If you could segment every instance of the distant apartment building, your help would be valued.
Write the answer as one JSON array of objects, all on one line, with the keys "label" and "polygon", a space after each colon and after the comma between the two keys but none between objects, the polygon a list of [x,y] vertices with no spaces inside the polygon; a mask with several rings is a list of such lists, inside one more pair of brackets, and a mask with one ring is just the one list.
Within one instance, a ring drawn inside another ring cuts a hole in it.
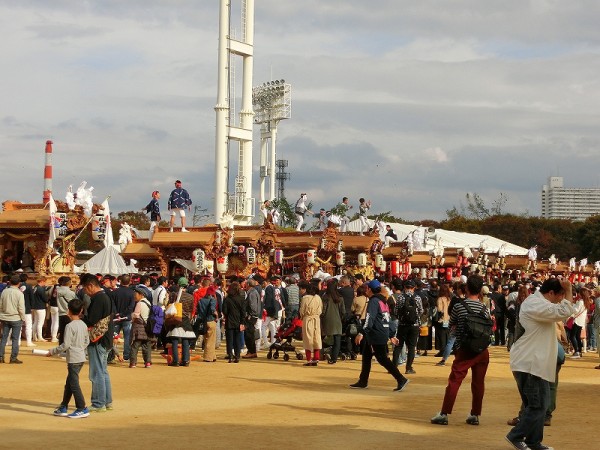
[{"label": "distant apartment building", "polygon": [[556,219],[563,219],[584,220],[589,217],[595,215],[600,214],[600,188],[565,188],[564,185],[563,177],[548,177],[548,184],[543,186],[541,196],[541,216],[545,218]]}]

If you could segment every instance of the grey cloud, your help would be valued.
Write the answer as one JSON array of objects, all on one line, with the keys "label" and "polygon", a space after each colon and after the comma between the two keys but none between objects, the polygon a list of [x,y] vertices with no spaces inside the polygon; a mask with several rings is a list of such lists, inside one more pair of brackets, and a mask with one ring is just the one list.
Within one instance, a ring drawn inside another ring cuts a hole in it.
[{"label": "grey cloud", "polygon": [[85,26],[81,26],[75,23],[39,23],[34,26],[31,26],[27,28],[30,32],[34,34],[36,38],[46,40],[54,40],[63,41],[69,39],[78,39],[88,37],[97,37],[107,33],[110,31],[101,27]]},{"label": "grey cloud", "polygon": [[[442,218],[446,209],[464,199],[465,192],[477,192],[492,200],[500,191],[509,193],[513,210],[539,213],[539,190],[548,175],[560,172],[568,185],[598,184],[595,170],[599,146],[597,73],[600,69],[596,2],[485,2],[470,0],[452,2],[451,8],[439,2],[308,0],[302,2],[256,1],[255,85],[273,77],[287,79],[293,86],[292,120],[280,122],[278,156],[290,160],[291,179],[285,189],[290,199],[306,189],[319,205],[332,206],[343,196],[372,198],[375,212],[388,210],[407,219]],[[0,187],[5,196],[37,201],[41,194],[44,140],[55,140],[55,187],[87,179],[101,198],[111,192],[114,211],[142,208],[153,189],[169,192],[174,178],[182,178],[196,204],[213,207],[217,29],[218,1],[178,1],[176,6],[160,0],[86,2],[25,0],[0,6],[0,13],[10,18],[11,32],[6,34],[4,75],[7,81],[0,88],[4,106],[0,126],[3,147],[19,155],[13,163],[19,170],[4,174]],[[28,39],[38,23],[51,24],[39,29],[50,41]],[[255,129],[254,166],[258,167],[258,133]],[[258,176],[255,170],[253,192],[258,195]],[[55,39],[63,39],[72,45],[56,45]],[[234,179],[236,166],[232,160],[230,178]],[[57,23],[68,27],[61,36]]]}]

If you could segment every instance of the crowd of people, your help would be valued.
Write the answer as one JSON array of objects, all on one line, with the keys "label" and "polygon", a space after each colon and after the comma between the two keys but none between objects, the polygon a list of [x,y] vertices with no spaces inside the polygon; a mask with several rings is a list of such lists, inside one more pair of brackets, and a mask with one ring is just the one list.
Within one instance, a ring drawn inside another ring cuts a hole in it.
[{"label": "crowd of people", "polygon": [[[473,374],[471,384],[473,403],[466,423],[478,426],[482,409],[485,376],[489,360],[488,345],[505,346],[511,353],[511,364],[523,402],[519,415],[507,422],[515,427],[506,438],[517,448],[543,449],[538,423],[549,425],[555,407],[558,372],[566,357],[581,358],[585,352],[595,350],[600,329],[600,288],[593,285],[578,285],[573,288],[566,279],[533,275],[527,279],[506,273],[487,286],[477,273],[451,282],[421,279],[418,275],[406,280],[377,278],[365,280],[361,274],[324,277],[306,280],[293,276],[253,276],[226,280],[197,275],[169,280],[157,274],[112,276],[84,274],[78,286],[72,287],[70,277],[61,277],[55,285],[47,286],[43,277],[34,285],[28,283],[27,274],[4,276],[0,288],[0,315],[3,331],[0,347],[0,362],[4,364],[7,340],[13,336],[9,363],[20,364],[18,357],[21,328],[28,346],[35,346],[36,341],[48,339],[58,344],[48,354],[66,352],[69,369],[63,401],[54,413],[65,416],[71,395],[75,396],[77,417],[112,408],[112,395],[108,365],[115,360],[127,361],[131,369],[138,367],[138,354],[141,347],[144,368],[152,368],[152,349],[163,351],[170,367],[190,366],[192,352],[203,362],[213,363],[217,360],[215,351],[225,339],[227,361],[233,363],[255,358],[278,342],[280,330],[293,318],[301,318],[305,366],[317,366],[321,361],[333,366],[341,359],[362,357],[360,376],[351,388],[367,388],[373,356],[396,379],[395,391],[402,391],[417,372],[415,360],[429,355],[441,358],[436,365],[444,366],[451,354],[455,354],[441,410],[430,422],[447,426],[459,388],[469,369]],[[490,326],[481,349],[473,350],[473,343],[466,341],[472,315],[489,319]],[[81,354],[87,355],[92,383],[91,405],[86,409],[76,382],[83,362]],[[539,358],[529,361],[540,348],[545,348],[544,367],[537,368]],[[533,402],[531,390],[536,392],[547,401]]]}]

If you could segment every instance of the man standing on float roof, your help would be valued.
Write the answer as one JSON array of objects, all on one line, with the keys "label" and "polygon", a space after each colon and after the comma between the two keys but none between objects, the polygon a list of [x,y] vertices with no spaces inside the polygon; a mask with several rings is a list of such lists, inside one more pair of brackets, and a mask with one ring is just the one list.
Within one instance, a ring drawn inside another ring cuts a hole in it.
[{"label": "man standing on float roof", "polygon": [[185,227],[185,209],[191,210],[192,201],[187,191],[181,187],[182,184],[180,180],[175,180],[175,189],[171,193],[168,202],[168,208],[171,212],[170,227],[170,232],[173,232],[173,229],[177,212],[179,212],[181,220],[181,232],[189,232]]}]

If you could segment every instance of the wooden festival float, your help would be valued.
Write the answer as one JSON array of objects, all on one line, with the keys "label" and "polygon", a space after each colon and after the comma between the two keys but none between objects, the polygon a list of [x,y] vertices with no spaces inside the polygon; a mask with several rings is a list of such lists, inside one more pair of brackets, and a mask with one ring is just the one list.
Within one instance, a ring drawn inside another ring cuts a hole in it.
[{"label": "wooden festival float", "polygon": [[[26,204],[16,201],[6,201],[2,204],[3,209],[0,215],[0,254],[4,256],[8,254],[13,256],[15,261],[23,261],[22,270],[35,280],[39,276],[54,278],[63,275],[74,275],[75,255],[75,241],[87,224],[91,222],[90,218],[86,216],[82,207],[78,205],[71,210],[65,202],[56,201],[57,211],[54,217],[55,240],[51,249],[48,245],[50,232],[51,215],[47,205],[41,204]],[[100,205],[93,204],[92,215],[97,216],[101,209]]]},{"label": "wooden festival float", "polygon": [[159,228],[150,239],[134,239],[122,252],[122,257],[136,259],[139,272],[146,272],[158,269],[163,276],[175,277],[183,274],[182,266],[190,273],[202,273],[229,278],[235,276],[246,277],[254,272],[264,276],[297,274],[307,279],[326,273],[332,275],[361,273],[367,278],[378,276],[405,278],[417,274],[423,278],[436,278],[449,280],[476,269],[490,280],[499,273],[514,273],[513,277],[533,271],[560,274],[568,273],[576,280],[583,280],[594,275],[593,267],[589,266],[579,271],[569,270],[569,265],[558,261],[552,266],[546,261],[535,262],[537,266],[528,268],[529,263],[526,255],[501,255],[497,253],[488,253],[483,249],[472,250],[468,248],[446,248],[441,255],[428,250],[413,251],[405,241],[393,243],[385,249],[376,228],[363,236],[358,233],[349,232],[341,233],[335,225],[331,224],[323,231],[296,232],[283,229],[266,220],[263,225],[249,226],[233,228],[227,225],[211,225],[195,228],[188,228],[189,233],[169,232],[169,228]]},{"label": "wooden festival float", "polygon": [[[574,263],[574,258],[566,262],[553,260],[529,261],[526,255],[516,256],[487,253],[485,249],[445,248],[442,253],[424,250],[413,251],[406,241],[393,243],[385,249],[376,228],[363,236],[352,232],[341,233],[332,223],[323,231],[300,232],[285,230],[268,221],[260,225],[233,228],[227,221],[220,225],[211,225],[189,229],[188,234],[177,231],[170,233],[168,228],[159,228],[147,239],[136,236],[122,250],[121,257],[135,260],[139,272],[157,272],[170,278],[186,272],[211,274],[227,277],[237,276],[246,277],[254,272],[265,276],[298,274],[306,279],[326,273],[332,275],[361,273],[367,278],[378,276],[405,278],[417,274],[423,278],[454,279],[462,273],[478,270],[490,279],[500,272],[527,274],[534,271],[540,273],[567,274],[572,281],[585,282],[597,280],[599,267]],[[0,255],[13,254],[16,261],[31,259],[30,268],[23,268],[33,280],[42,275],[54,279],[61,275],[75,276],[75,240],[90,221],[96,240],[101,239],[102,206],[94,204],[90,218],[80,205],[70,210],[65,202],[56,201],[57,211],[54,219],[56,239],[52,249],[48,247],[50,212],[43,204],[26,204],[16,201],[5,201],[0,216]]]},{"label": "wooden festival float", "polygon": [[217,274],[227,277],[237,276],[246,277],[256,272],[264,276],[297,274],[308,279],[319,275],[319,271],[331,274],[360,273],[369,278],[380,272],[385,271],[383,258],[380,252],[383,245],[377,232],[361,236],[356,233],[342,233],[332,224],[323,231],[298,232],[285,230],[267,220],[263,225],[239,227],[234,229],[226,224],[187,228],[189,233],[169,232],[167,228],[159,228],[150,239],[134,239],[122,252],[123,258],[134,258],[140,271],[145,271],[153,267],[159,267],[162,275],[171,277],[178,273],[177,265],[182,265],[192,272]]}]

